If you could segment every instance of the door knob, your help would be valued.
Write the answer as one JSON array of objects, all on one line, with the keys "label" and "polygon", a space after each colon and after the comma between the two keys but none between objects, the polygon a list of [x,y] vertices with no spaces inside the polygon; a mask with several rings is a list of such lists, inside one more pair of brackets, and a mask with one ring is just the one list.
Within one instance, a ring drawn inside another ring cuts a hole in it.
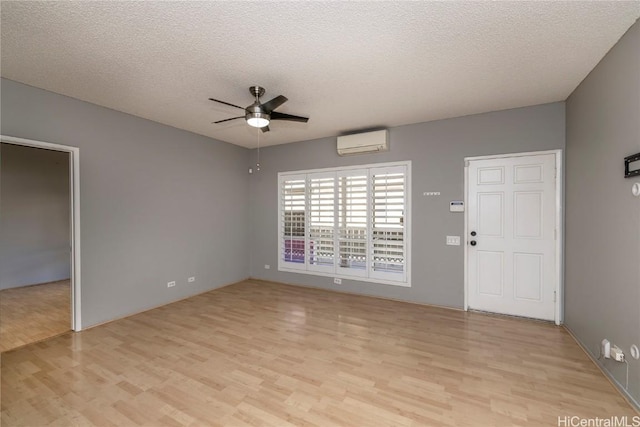
[{"label": "door knob", "polygon": [[476,236],[477,233],[475,231],[471,231],[470,235],[471,233],[471,236]]},{"label": "door knob", "polygon": [[475,240],[471,240],[473,241],[470,241],[470,245],[472,246],[476,246],[477,242]]}]

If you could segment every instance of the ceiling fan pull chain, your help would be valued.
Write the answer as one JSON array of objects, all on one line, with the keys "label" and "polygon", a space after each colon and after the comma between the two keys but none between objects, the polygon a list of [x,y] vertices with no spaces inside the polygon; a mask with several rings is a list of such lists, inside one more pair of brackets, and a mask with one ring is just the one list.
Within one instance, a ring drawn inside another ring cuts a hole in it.
[{"label": "ceiling fan pull chain", "polygon": [[260,138],[261,130],[259,129],[257,129],[258,138],[257,157],[256,169],[259,173],[260,169]]}]

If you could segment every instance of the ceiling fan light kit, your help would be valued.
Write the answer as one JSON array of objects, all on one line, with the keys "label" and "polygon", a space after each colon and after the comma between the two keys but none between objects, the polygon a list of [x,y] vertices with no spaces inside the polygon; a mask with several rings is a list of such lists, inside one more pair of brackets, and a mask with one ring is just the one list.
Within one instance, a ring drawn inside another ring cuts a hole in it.
[{"label": "ceiling fan light kit", "polygon": [[270,116],[267,114],[257,113],[246,114],[245,118],[248,125],[258,128],[262,128],[269,125],[270,121]]},{"label": "ceiling fan light kit", "polygon": [[[260,103],[260,97],[265,94],[265,89],[259,86],[252,86],[248,89],[255,98],[255,102],[249,106],[245,108],[223,101],[211,98],[209,100],[233,107],[245,110],[245,119],[248,125],[259,128],[264,132],[269,132],[269,125],[271,120],[281,120],[294,121],[306,123],[309,119],[305,117],[276,112],[274,110],[286,102],[288,99],[282,95],[276,97],[265,103]],[[218,124],[243,117],[241,116],[220,120],[212,123]]]}]

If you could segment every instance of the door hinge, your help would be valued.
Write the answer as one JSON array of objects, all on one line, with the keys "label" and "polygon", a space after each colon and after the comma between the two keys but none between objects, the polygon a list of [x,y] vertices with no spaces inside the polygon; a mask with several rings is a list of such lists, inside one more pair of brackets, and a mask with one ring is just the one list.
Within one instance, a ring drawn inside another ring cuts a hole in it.
[{"label": "door hinge", "polygon": [[557,240],[557,229],[558,228],[554,229],[554,240]]},{"label": "door hinge", "polygon": [[557,300],[557,291],[554,291],[554,297],[553,301],[556,302]]}]

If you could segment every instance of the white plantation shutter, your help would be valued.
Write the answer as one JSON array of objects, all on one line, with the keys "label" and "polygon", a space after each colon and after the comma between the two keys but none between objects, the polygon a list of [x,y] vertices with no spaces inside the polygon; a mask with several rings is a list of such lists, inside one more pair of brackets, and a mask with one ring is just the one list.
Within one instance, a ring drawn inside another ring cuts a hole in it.
[{"label": "white plantation shutter", "polygon": [[308,186],[307,190],[308,202],[308,246],[307,250],[308,258],[308,270],[315,271],[335,272],[335,254],[334,243],[335,223],[335,173],[314,173],[307,176]]},{"label": "white plantation shutter", "polygon": [[368,215],[368,170],[352,170],[338,173],[338,246],[339,256],[337,268],[340,275],[367,277],[367,243],[368,235],[367,231]]},{"label": "white plantation shutter", "polygon": [[282,177],[279,181],[280,195],[280,225],[279,223],[280,246],[279,267],[285,266],[290,269],[306,269],[305,262],[305,251],[306,245],[305,241],[306,223],[306,176],[304,175],[291,175],[286,177]]},{"label": "white plantation shutter", "polygon": [[405,215],[406,185],[406,168],[402,166],[396,167],[372,168],[370,173],[372,209],[371,220],[371,242],[370,251],[372,258],[370,268],[370,277],[386,279],[404,280],[406,252],[404,219]]},{"label": "white plantation shutter", "polygon": [[335,277],[344,277],[379,283],[410,286],[409,226],[410,202],[409,194],[410,162],[318,170],[314,171],[278,174],[279,194],[279,270]]}]

